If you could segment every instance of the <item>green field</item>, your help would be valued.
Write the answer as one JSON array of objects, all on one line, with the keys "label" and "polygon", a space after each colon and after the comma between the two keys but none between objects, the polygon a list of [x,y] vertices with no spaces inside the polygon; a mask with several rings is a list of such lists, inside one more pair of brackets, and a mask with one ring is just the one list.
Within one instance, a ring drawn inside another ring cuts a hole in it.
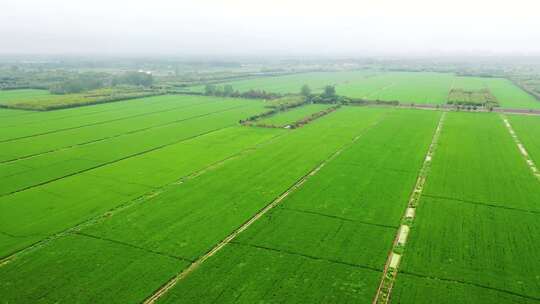
[{"label": "green field", "polygon": [[[405,276],[398,276],[395,299],[398,303],[417,303],[450,302],[447,297],[451,294],[453,303],[470,303],[472,297],[476,303],[495,303],[502,296],[512,303],[531,303],[540,300],[540,261],[537,257],[540,229],[539,214],[540,184],[528,167],[499,116],[492,114],[466,114],[450,113],[446,120],[418,212],[418,220],[413,228],[411,240],[405,252],[405,259],[401,271]],[[463,132],[463,130],[475,130],[475,132]]]},{"label": "green field", "polygon": [[[540,183],[513,139],[500,114],[410,109],[385,106],[343,106],[298,128],[287,130],[282,127],[327,109],[332,105],[308,104],[255,121],[253,126],[242,125],[240,121],[269,111],[268,101],[188,95],[165,95],[44,112],[0,109],[0,303],[143,303],[174,278],[179,280],[162,294],[156,303],[371,303],[376,295],[399,228],[405,221],[412,226],[408,243],[399,249],[403,256],[389,302],[395,303],[540,303],[540,220]],[[472,91],[504,80],[458,77],[448,74],[391,72],[333,73],[338,89],[364,96],[392,100],[397,97],[445,103],[452,85]],[[538,116],[506,115],[533,160],[540,164],[540,120]],[[414,187],[425,172],[427,176],[413,223],[402,219],[412,195],[420,192]],[[296,89],[300,74],[249,80],[258,83],[271,80],[276,90]],[[328,74],[313,73],[303,80],[325,86]],[[440,137],[436,143],[432,160],[426,157],[441,121]],[[256,127],[258,122],[278,128]]]},{"label": "green field", "polygon": [[[199,299],[205,302],[236,303],[251,303],[255,301],[274,302],[291,296],[298,302],[369,302],[377,289],[385,259],[400,221],[399,214],[404,210],[408,196],[413,188],[416,176],[440,114],[435,112],[419,112],[397,111],[388,114],[377,124],[362,134],[358,141],[344,151],[277,207],[233,241],[231,247],[212,258],[202,267],[179,284],[164,299],[164,303],[176,303],[188,299]],[[328,273],[331,282],[327,289],[323,287],[329,278],[321,273],[332,267],[337,269]],[[415,126],[395,132],[396,126],[411,123],[416,122]],[[397,150],[401,151],[400,157],[391,162],[387,162]],[[392,138],[390,144],[380,138]],[[380,191],[385,185],[390,187],[388,191]],[[307,292],[313,286],[321,286],[317,289]]]},{"label": "green field", "polygon": [[[419,72],[391,72],[359,71],[357,72],[324,72],[288,75],[286,76],[259,78],[230,82],[234,89],[241,91],[256,89],[279,93],[299,93],[302,85],[308,84],[314,92],[321,92],[326,85],[335,85],[337,93],[349,97],[370,100],[397,101],[404,103],[435,104],[446,104],[450,89],[480,90],[485,88],[489,89],[499,102],[502,108],[540,109],[540,101],[517,87],[508,80],[499,78],[460,77],[452,74]],[[190,88],[193,91],[203,92],[204,86]]]},{"label": "green field", "polygon": [[540,165],[540,138],[538,135],[540,131],[540,117],[536,116],[510,115],[508,117],[514,129],[522,143],[527,147],[527,151],[537,166]]}]

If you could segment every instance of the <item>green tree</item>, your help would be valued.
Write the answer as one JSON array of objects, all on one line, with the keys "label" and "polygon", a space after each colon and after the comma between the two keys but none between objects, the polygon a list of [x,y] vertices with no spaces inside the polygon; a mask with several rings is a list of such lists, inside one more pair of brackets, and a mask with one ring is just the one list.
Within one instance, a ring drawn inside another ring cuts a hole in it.
[{"label": "green tree", "polygon": [[215,95],[216,91],[216,86],[211,84],[207,84],[205,87],[205,95]]},{"label": "green tree", "polygon": [[234,92],[232,85],[225,85],[223,91],[223,95],[229,97],[227,96],[231,96]]},{"label": "green tree", "polygon": [[124,74],[116,77],[113,81],[113,85],[125,84],[129,85],[140,86],[151,86],[153,83],[153,78],[152,74],[144,72],[127,72]]},{"label": "green tree", "polygon": [[305,96],[306,97],[311,95],[311,91],[310,87],[306,84],[304,84],[301,89],[301,95]]},{"label": "green tree", "polygon": [[324,89],[324,96],[327,97],[332,97],[336,96],[336,93],[335,86],[330,85],[326,85]]}]

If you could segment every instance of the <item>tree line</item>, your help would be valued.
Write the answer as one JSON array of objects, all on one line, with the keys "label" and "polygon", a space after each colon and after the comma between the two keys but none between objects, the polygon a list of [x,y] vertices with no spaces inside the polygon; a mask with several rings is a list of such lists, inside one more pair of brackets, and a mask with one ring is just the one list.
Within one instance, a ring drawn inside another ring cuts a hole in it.
[{"label": "tree line", "polygon": [[264,90],[258,90],[252,89],[248,91],[242,92],[233,89],[232,85],[219,86],[211,84],[206,84],[204,91],[204,95],[210,96],[227,97],[243,98],[256,99],[274,99],[279,98],[284,96],[277,93],[268,92]]},{"label": "tree line", "polygon": [[122,74],[113,76],[112,77],[108,74],[102,73],[84,73],[77,75],[77,77],[54,84],[49,87],[49,91],[54,94],[67,94],[80,93],[106,87],[111,87],[123,85],[143,87],[151,87],[154,81],[152,74],[144,72],[127,72]]}]

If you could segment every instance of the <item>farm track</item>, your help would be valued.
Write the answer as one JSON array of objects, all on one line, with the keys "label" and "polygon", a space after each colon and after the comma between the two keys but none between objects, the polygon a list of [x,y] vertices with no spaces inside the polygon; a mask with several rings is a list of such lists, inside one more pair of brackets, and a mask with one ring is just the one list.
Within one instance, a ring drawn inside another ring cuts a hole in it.
[{"label": "farm track", "polygon": [[173,121],[161,124],[143,128],[129,131],[111,136],[101,138],[69,146],[67,146],[42,152],[8,160],[1,161],[0,164],[6,164],[15,162],[52,153],[71,149],[77,147],[83,146],[111,139],[146,131],[156,128],[158,128],[178,123],[208,116],[215,114],[221,113],[240,108],[248,106],[239,106],[217,111],[198,115]]},{"label": "farm track", "polygon": [[195,106],[205,105],[206,103],[200,104],[194,104],[186,106],[187,105],[167,109],[151,112],[147,112],[133,115],[124,117],[107,120],[98,122],[90,123],[72,127],[64,128],[28,135],[12,138],[8,139],[0,140],[0,144],[3,143],[10,142],[18,140],[27,138],[31,138],[44,135],[52,134],[64,131],[73,130],[91,126],[95,126],[112,122],[115,122],[134,118],[138,117],[142,117],[150,115],[168,112],[184,108]]},{"label": "farm track", "polygon": [[[396,251],[405,246],[411,224],[414,220],[416,208],[418,204],[418,201],[422,194],[426,179],[429,172],[433,155],[437,146],[440,135],[447,112],[443,112],[440,118],[436,129],[433,135],[432,140],[427,152],[422,166],[418,174],[417,181],[412,191],[402,218],[402,224],[395,237],[385,265],[379,286],[372,302],[373,304],[386,303],[390,302],[391,293],[397,276],[402,255]],[[406,224],[407,219],[411,222]]]},{"label": "farm track", "polygon": [[144,304],[152,304],[154,303],[172,288],[181,280],[197,269],[200,265],[213,256],[231,242],[241,233],[250,227],[254,223],[268,212],[278,205],[293,192],[302,187],[303,184],[312,176],[316,174],[328,163],[341,154],[341,152],[353,145],[354,143],[364,135],[366,131],[372,128],[381,122],[386,117],[383,114],[382,117],[360,132],[360,134],[353,138],[349,143],[345,144],[335,152],[316,166],[313,170],[302,176],[290,187],[263,208],[247,221],[207,252],[190,265],[168,281],[147,298],[145,299]]},{"label": "farm track", "polygon": [[535,177],[539,180],[540,180],[540,173],[534,161],[530,156],[526,149],[515,132],[507,117],[500,115],[500,116],[503,121],[513,140],[525,161],[527,165]]},{"label": "farm track", "polygon": [[[218,161],[214,162],[203,168],[187,175],[180,177],[175,181],[164,185],[152,191],[144,193],[101,214],[83,221],[76,225],[50,236],[43,236],[46,238],[19,250],[6,257],[0,257],[0,267],[7,264],[19,256],[40,248],[52,241],[69,234],[77,232],[86,227],[99,223],[105,219],[116,214],[159,195],[165,191],[167,187],[181,184],[187,180],[193,179],[203,174],[219,167],[231,160],[239,158],[246,154],[251,153],[261,147],[271,143],[278,138],[287,134],[288,133],[282,133],[270,138],[266,141],[258,144],[253,147],[247,148]],[[10,235],[8,234],[0,231],[1,234]],[[22,238],[26,236],[18,236]]]},{"label": "farm track", "polygon": [[438,280],[442,281],[455,283],[472,286],[484,289],[492,290],[510,295],[515,296],[537,301],[540,301],[540,298],[526,295],[507,290],[494,287],[487,286],[480,284],[459,280],[443,278],[432,276],[428,276],[412,272],[406,271],[402,271],[402,273],[407,275],[414,276],[420,278]]},{"label": "farm track", "polygon": [[260,249],[280,253],[284,253],[290,255],[298,256],[306,258],[313,260],[325,261],[330,263],[343,265],[358,268],[374,271],[379,272],[380,274],[381,270],[374,267],[367,266],[359,264],[349,263],[336,260],[319,257],[311,255],[304,254],[289,250],[277,249],[265,246],[251,244],[239,242],[233,240],[229,243],[231,244],[248,247]]}]

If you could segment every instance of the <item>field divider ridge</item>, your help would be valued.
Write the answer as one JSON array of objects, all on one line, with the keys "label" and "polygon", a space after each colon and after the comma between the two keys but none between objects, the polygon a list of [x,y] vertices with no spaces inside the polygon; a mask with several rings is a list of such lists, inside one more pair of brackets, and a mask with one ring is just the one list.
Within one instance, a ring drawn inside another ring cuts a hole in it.
[{"label": "field divider ridge", "polygon": [[[217,161],[210,164],[201,169],[181,177],[172,182],[168,183],[144,193],[119,205],[108,210],[103,213],[81,222],[69,228],[49,236],[44,236],[45,238],[4,257],[0,257],[0,267],[5,265],[14,260],[17,256],[25,254],[44,246],[50,242],[66,235],[76,233],[86,227],[99,223],[105,219],[134,206],[140,204],[165,192],[167,187],[181,184],[188,180],[193,179],[205,173],[223,165],[224,163],[242,156],[245,154],[251,153],[260,147],[270,143],[278,138],[287,134],[288,133],[281,133],[270,138],[266,141],[249,148],[244,149],[239,152]],[[0,232],[1,233],[9,236],[9,234],[4,232]],[[18,236],[22,237],[26,236]]]},{"label": "field divider ridge", "polygon": [[416,215],[416,210],[418,203],[423,191],[427,176],[430,170],[433,156],[436,149],[443,125],[447,112],[443,112],[433,135],[431,143],[429,147],[423,163],[418,175],[416,183],[410,196],[404,213],[402,217],[401,225],[397,232],[384,267],[380,283],[372,302],[374,304],[389,303],[393,286],[397,276],[404,248],[406,245],[410,230]]},{"label": "field divider ridge", "polygon": [[500,116],[503,121],[513,140],[527,164],[527,165],[532,172],[535,177],[540,180],[540,172],[534,161],[530,156],[528,152],[523,144],[520,140],[513,128],[510,122],[506,116],[502,114],[500,114]]},{"label": "field divider ridge", "polygon": [[201,256],[194,262],[173,277],[142,302],[145,304],[152,304],[154,303],[172,288],[181,280],[197,269],[200,265],[217,253],[227,245],[231,243],[237,236],[248,228],[259,219],[279,204],[292,193],[298,189],[311,177],[318,173],[324,166],[337,157],[345,150],[351,146],[363,136],[365,131],[370,129],[382,121],[385,115],[381,115],[383,116],[361,132],[349,142],[340,147],[339,149],[321,162],[312,170],[299,178],[296,182],[267,205],[260,210],[253,216],[212,248],[205,254]]}]

